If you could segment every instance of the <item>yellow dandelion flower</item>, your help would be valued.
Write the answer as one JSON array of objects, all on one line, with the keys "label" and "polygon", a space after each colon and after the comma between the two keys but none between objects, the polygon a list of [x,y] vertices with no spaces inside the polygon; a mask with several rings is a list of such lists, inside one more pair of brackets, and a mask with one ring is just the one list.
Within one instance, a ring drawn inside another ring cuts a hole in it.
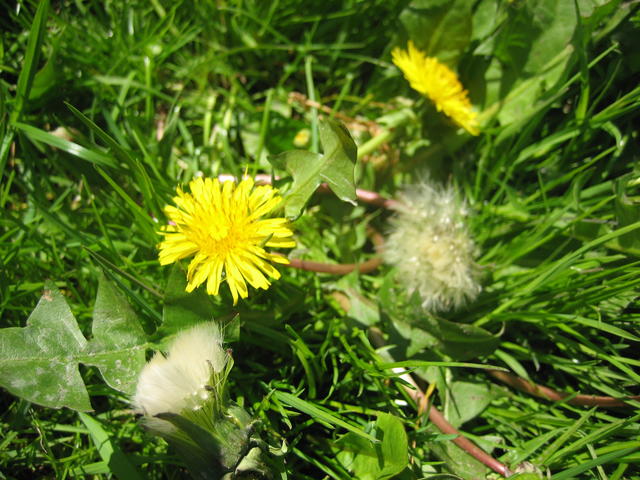
[{"label": "yellow dandelion flower", "polygon": [[398,66],[413,89],[430,98],[436,106],[437,110],[442,112],[449,117],[457,124],[473,135],[478,135],[479,131],[477,123],[477,113],[473,111],[467,92],[453,71],[433,57],[428,57],[422,52],[416,48],[413,42],[409,41],[407,52],[397,47],[392,52],[392,59],[394,64]]},{"label": "yellow dandelion flower", "polygon": [[165,207],[165,212],[170,221],[159,233],[165,238],[159,245],[159,260],[163,266],[195,255],[188,266],[186,291],[190,292],[205,282],[208,295],[217,295],[224,275],[236,305],[239,296],[245,299],[248,295],[247,283],[256,288],[267,289],[270,285],[268,278],[278,279],[281,275],[270,263],[289,264],[286,258],[267,252],[264,247],[292,248],[296,245],[286,218],[262,218],[280,204],[281,200],[276,189],[269,185],[254,186],[254,179],[246,178],[236,185],[232,180],[222,183],[217,179],[198,177],[189,183],[190,193],[186,193],[179,186],[173,200],[175,204]]}]

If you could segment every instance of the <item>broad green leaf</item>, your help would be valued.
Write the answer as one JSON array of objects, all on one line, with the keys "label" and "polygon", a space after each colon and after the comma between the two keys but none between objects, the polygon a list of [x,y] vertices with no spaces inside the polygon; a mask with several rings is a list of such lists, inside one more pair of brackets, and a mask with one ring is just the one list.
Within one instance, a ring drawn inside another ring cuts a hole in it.
[{"label": "broad green leaf", "polygon": [[331,189],[341,200],[355,204],[356,194],[354,176],[354,170],[357,157],[357,147],[349,132],[343,124],[331,119],[327,119],[320,122],[319,129],[320,140],[323,150],[324,167],[320,173],[321,178],[326,181]]},{"label": "broad green leaf", "polygon": [[98,367],[106,382],[113,388],[131,394],[135,387],[135,380],[144,363],[145,336],[138,322],[124,299],[105,278],[101,278],[94,314],[93,339],[88,342],[82,334],[65,299],[52,282],[46,282],[44,294],[23,328],[8,328],[0,330],[0,384],[15,395],[44,406],[55,408],[66,407],[80,411],[91,411],[88,394],[78,368],[79,363]]},{"label": "broad green leaf", "polygon": [[412,331],[420,331],[423,344],[423,348],[433,349],[457,361],[461,361],[490,354],[496,349],[500,342],[498,338],[482,328],[469,324],[456,323],[440,318],[425,315],[421,315],[411,321]]},{"label": "broad green leaf", "polygon": [[308,200],[321,183],[320,172],[322,169],[322,155],[312,152],[297,150],[282,153],[274,157],[270,157],[272,164],[279,168],[283,168],[293,176],[293,183],[288,192],[284,195],[285,201],[285,213],[288,218],[296,218],[304,207]]},{"label": "broad green leaf", "polygon": [[[488,471],[486,466],[452,442],[447,440],[436,442],[428,442],[426,447],[445,463],[448,470],[463,479],[468,480],[486,480]],[[430,426],[430,430],[434,432],[439,432],[434,426]]]},{"label": "broad green leaf", "polygon": [[550,59],[570,44],[577,22],[577,13],[573,2],[559,2],[552,0],[535,0],[528,2],[524,2],[509,10],[509,17],[498,35],[494,54],[501,60],[504,65],[508,65],[515,70],[517,74],[540,74]]},{"label": "broad green leaf", "polygon": [[84,353],[82,362],[98,367],[107,384],[116,390],[131,394],[135,391],[138,375],[145,363],[145,350],[146,336],[135,314],[122,294],[105,278],[101,278],[94,307],[92,330],[93,338],[89,343]]},{"label": "broad green leaf", "polygon": [[615,7],[615,2],[608,0],[578,1],[582,22],[578,23],[576,1],[558,2],[554,0],[533,0],[513,4],[506,10],[508,17],[497,29],[496,37],[491,40],[491,52],[484,46],[481,54],[493,56],[490,67],[476,74],[485,76],[487,93],[485,104],[487,111],[493,111],[500,103],[498,117],[503,125],[525,119],[535,113],[549,95],[561,88],[571,65],[577,61],[583,46],[576,43],[577,39],[588,41],[595,30]]},{"label": "broad green leaf", "polygon": [[341,200],[355,203],[356,194],[355,190],[354,173],[355,163],[357,156],[357,148],[349,133],[343,125],[333,120],[328,119],[320,122],[320,139],[324,153],[320,154],[298,150],[286,152],[270,158],[271,163],[278,168],[285,169],[293,178],[292,186],[285,195],[285,213],[287,217],[294,218],[298,216],[310,197],[324,180],[332,190]]},{"label": "broad green leaf", "polygon": [[447,400],[445,404],[444,411],[445,418],[455,427],[459,427],[468,421],[476,417],[488,406],[495,396],[490,387],[491,384],[456,381],[451,384],[450,388],[447,392]]},{"label": "broad green leaf", "polygon": [[130,461],[126,454],[114,443],[108,434],[97,420],[85,413],[79,412],[79,417],[88,429],[92,440],[100,456],[109,467],[109,471],[118,478],[122,480],[137,480],[143,478]]},{"label": "broad green leaf", "polygon": [[407,32],[409,38],[415,43],[417,47],[428,55],[437,57],[441,60],[450,63],[454,63],[468,45],[471,38],[472,17],[471,12],[472,2],[465,0],[444,1],[440,0],[415,0],[400,14],[400,20]]},{"label": "broad green leaf", "polygon": [[89,398],[77,365],[79,359],[87,344],[67,303],[53,283],[47,282],[44,292],[38,304],[27,320],[27,325],[23,328],[15,327],[0,330],[0,384],[10,392],[31,402],[52,408],[67,407],[75,410],[86,411],[91,410]]},{"label": "broad green leaf", "polygon": [[25,110],[31,112],[39,108],[43,108],[47,102],[56,96],[62,93],[60,86],[66,82],[63,76],[58,54],[59,50],[61,36],[58,37],[51,47],[51,52],[45,64],[34,76],[28,98],[28,103]]},{"label": "broad green leaf", "polygon": [[376,436],[381,440],[380,449],[382,456],[382,463],[383,467],[378,475],[377,479],[389,479],[394,477],[407,467],[408,463],[408,438],[401,420],[391,414],[383,413],[378,416],[376,423]]},{"label": "broad green leaf", "polygon": [[212,320],[212,302],[209,296],[203,288],[197,289],[190,293],[185,291],[186,285],[186,273],[179,264],[174,264],[171,269],[165,293],[162,325],[159,330],[162,336],[173,335],[179,331],[199,323]]},{"label": "broad green leaf", "polygon": [[335,283],[335,290],[345,295],[348,300],[349,307],[347,312],[349,317],[354,319],[366,327],[372,326],[380,321],[380,313],[378,303],[365,296],[361,291],[359,283],[360,281],[358,272],[354,272],[345,275]]},{"label": "broad green leaf", "polygon": [[351,307],[348,313],[349,317],[353,318],[367,327],[374,325],[380,321],[380,312],[377,304],[362,294],[355,288],[349,288],[343,291],[348,297]]},{"label": "broad green leaf", "polygon": [[361,480],[374,480],[376,471],[378,470],[378,456],[373,443],[352,433],[348,433],[340,438],[335,444],[336,457],[341,464],[348,470],[353,473],[354,478]]},{"label": "broad green leaf", "polygon": [[375,434],[380,443],[375,444],[352,433],[347,434],[340,438],[336,444],[337,457],[343,466],[353,473],[355,478],[362,480],[384,480],[394,478],[408,466],[408,439],[402,423],[396,416],[381,412],[375,424]]}]

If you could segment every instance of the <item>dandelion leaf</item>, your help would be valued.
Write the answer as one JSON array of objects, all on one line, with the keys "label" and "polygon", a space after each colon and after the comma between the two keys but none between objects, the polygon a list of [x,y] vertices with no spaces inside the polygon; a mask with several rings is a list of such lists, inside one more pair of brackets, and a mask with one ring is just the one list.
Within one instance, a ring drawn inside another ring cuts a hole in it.
[{"label": "dandelion leaf", "polygon": [[271,161],[276,167],[285,169],[293,178],[293,183],[289,191],[284,195],[285,201],[285,215],[290,218],[296,218],[300,213],[311,196],[315,191],[321,182],[319,174],[322,162],[322,155],[311,152],[299,150],[292,150],[278,155],[275,157],[271,157]]},{"label": "dandelion leaf", "polygon": [[91,411],[91,406],[87,390],[79,371],[79,363],[98,367],[107,384],[118,391],[132,394],[137,376],[145,361],[144,352],[146,338],[139,323],[125,300],[104,277],[100,284],[94,312],[93,337],[89,342],[85,339],[64,297],[52,282],[47,282],[42,297],[28,319],[25,328],[8,328],[0,330],[0,385],[13,394],[34,403],[53,408],[67,407],[79,411]]},{"label": "dandelion leaf", "polygon": [[285,196],[285,213],[287,217],[294,218],[298,216],[310,197],[322,182],[326,182],[334,193],[342,200],[355,204],[356,193],[355,188],[354,171],[357,154],[357,148],[347,129],[341,124],[332,120],[325,120],[320,122],[319,134],[323,150],[323,154],[299,150],[288,151],[270,158],[271,163],[278,168],[285,169],[294,179],[291,187]]},{"label": "dandelion leaf", "polygon": [[231,343],[239,341],[240,335],[240,316],[236,313],[229,315],[226,306],[222,307],[224,311],[220,311],[212,300],[211,296],[207,294],[205,288],[199,288],[191,292],[186,292],[186,274],[183,268],[178,264],[174,264],[170,272],[165,291],[164,304],[162,316],[162,324],[154,336],[154,340],[166,347],[176,333],[200,323],[216,320],[223,331],[225,343]]},{"label": "dandelion leaf", "polygon": [[453,322],[440,318],[424,316],[415,321],[413,326],[422,331],[430,338],[429,347],[457,361],[463,361],[491,354],[499,345],[500,339],[487,331],[474,325]]},{"label": "dandelion leaf", "polygon": [[472,31],[472,15],[471,8],[474,3],[463,0],[445,1],[441,0],[413,0],[400,15],[400,20],[404,27],[408,36],[418,48],[429,56],[434,56],[447,63],[451,64],[455,63],[460,55],[468,45],[471,39]]},{"label": "dandelion leaf", "polygon": [[98,367],[104,379],[108,385],[116,390],[131,394],[135,391],[138,375],[145,363],[145,353],[146,335],[134,312],[123,295],[114,286],[103,277],[100,282],[94,308],[92,330],[93,337],[83,355],[82,363]]},{"label": "dandelion leaf", "polygon": [[377,477],[379,479],[389,479],[393,478],[407,467],[408,463],[408,439],[401,420],[392,414],[382,413],[378,417],[376,424],[377,436],[381,441],[379,450],[382,455],[382,467]]},{"label": "dandelion leaf", "polygon": [[88,394],[78,369],[77,360],[87,346],[87,342],[79,329],[75,319],[62,295],[52,283],[47,283],[43,294],[35,309],[28,318],[26,327],[7,328],[0,330],[0,384],[10,392],[31,402],[53,408],[66,407],[76,410],[85,411],[91,410]]},{"label": "dandelion leaf", "polygon": [[458,381],[454,381],[450,386],[449,394],[446,399],[444,411],[445,418],[455,427],[459,427],[476,417],[489,406],[490,402],[497,396],[497,391],[491,388],[491,384]]},{"label": "dandelion leaf", "polygon": [[340,438],[336,444],[337,457],[343,466],[353,473],[356,478],[363,480],[382,480],[396,478],[408,466],[408,439],[401,420],[391,414],[381,413],[378,417],[375,426],[376,438],[380,442],[375,444],[368,440],[351,433],[347,434]]},{"label": "dandelion leaf", "polygon": [[415,297],[413,311],[404,312],[400,311],[391,312],[394,317],[394,338],[393,342],[403,350],[403,355],[410,358],[418,354],[418,358],[422,358],[427,354],[426,360],[435,360],[431,356],[433,351],[454,361],[465,361],[493,353],[500,343],[500,339],[482,328],[474,325],[454,322],[421,312],[415,304],[419,299]]},{"label": "dandelion leaf", "polygon": [[165,291],[165,295],[162,324],[160,330],[162,337],[166,337],[184,329],[195,325],[199,323],[212,320],[213,305],[209,295],[207,295],[205,288],[199,288],[192,292],[186,292],[186,273],[179,264],[175,264],[171,270]]},{"label": "dandelion leaf", "polygon": [[331,189],[341,200],[355,204],[356,194],[354,176],[354,170],[357,157],[357,147],[346,127],[341,123],[328,119],[320,123],[319,134],[324,153],[323,158],[323,167],[320,173],[322,180],[326,181]]},{"label": "dandelion leaf", "polygon": [[[471,480],[484,480],[487,478],[488,470],[484,465],[452,442],[448,441],[434,441],[426,444],[431,452],[443,461],[450,472],[460,478]],[[431,432],[436,433],[435,427],[429,429]]]},{"label": "dandelion leaf", "polygon": [[510,92],[500,110],[498,117],[503,124],[514,122],[528,116],[539,107],[536,100],[545,93],[553,90],[561,84],[566,73],[566,66],[573,58],[574,49],[571,43],[576,25],[576,12],[573,2],[557,2],[553,0],[537,0],[514,10],[509,21],[500,31],[496,39],[493,54],[503,68],[500,92]]}]

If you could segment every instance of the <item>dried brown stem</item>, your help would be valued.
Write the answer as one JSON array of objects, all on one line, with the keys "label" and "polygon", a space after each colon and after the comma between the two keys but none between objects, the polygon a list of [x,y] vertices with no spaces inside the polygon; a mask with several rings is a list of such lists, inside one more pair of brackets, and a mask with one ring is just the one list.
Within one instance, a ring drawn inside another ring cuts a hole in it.
[{"label": "dried brown stem", "polygon": [[[494,471],[505,477],[509,476],[511,473],[507,466],[485,452],[470,440],[462,435],[455,427],[448,422],[442,414],[435,406],[431,405],[429,408],[429,419],[442,433],[456,435],[458,436],[452,440],[457,446]],[[400,378],[410,385],[402,385],[408,395],[415,401],[420,413],[428,406],[428,399],[423,391],[417,384],[413,377],[404,368],[398,367],[393,369],[393,371],[400,374]],[[372,341],[377,347],[381,347],[385,344],[380,330],[374,327],[369,330],[370,337]]]},{"label": "dried brown stem", "polygon": [[[361,263],[336,264],[312,261],[308,261],[300,259],[290,259],[288,266],[308,271],[341,275],[349,274],[357,269],[361,273],[368,273],[379,267],[382,262],[381,257],[375,257]],[[384,239],[382,235],[372,227],[368,226],[367,233],[377,250],[380,251],[384,243]]]},{"label": "dried brown stem", "polygon": [[299,104],[307,108],[315,108],[330,116],[337,118],[348,125],[350,129],[353,129],[363,131],[375,131],[380,128],[377,123],[369,120],[356,118],[348,116],[341,112],[335,111],[330,107],[310,99],[305,95],[299,92],[291,92],[289,95],[289,102]]},{"label": "dried brown stem", "polygon": [[345,275],[357,270],[361,273],[367,273],[376,269],[382,262],[381,257],[376,257],[361,263],[335,264],[297,259],[290,259],[290,262],[287,266],[313,272],[334,274],[341,275]]},{"label": "dried brown stem", "polygon": [[387,198],[382,196],[376,192],[360,189],[356,189],[356,195],[358,200],[364,203],[368,203],[376,206],[381,207],[388,209],[392,209],[400,205],[400,202],[396,200]]},{"label": "dried brown stem", "polygon": [[552,401],[561,401],[568,397],[567,402],[572,405],[587,406],[595,406],[607,408],[612,408],[625,407],[629,406],[627,402],[640,400],[640,396],[633,396],[620,399],[607,396],[600,396],[579,394],[572,397],[571,394],[556,391],[548,387],[539,385],[507,372],[495,370],[488,370],[488,373],[502,382],[516,389],[534,396],[540,398]]},{"label": "dried brown stem", "polygon": [[431,405],[429,412],[429,419],[439,430],[446,434],[454,434],[459,436],[452,440],[455,444],[479,461],[496,472],[505,477],[509,476],[511,473],[507,466],[492,457],[481,449],[467,438],[461,435],[459,431],[449,423],[438,409]]},{"label": "dried brown stem", "polygon": [[[396,200],[387,198],[376,192],[362,189],[356,189],[356,197],[358,201],[387,209],[392,209],[401,203]],[[331,191],[327,183],[322,183],[318,188],[317,192],[326,193]]]}]

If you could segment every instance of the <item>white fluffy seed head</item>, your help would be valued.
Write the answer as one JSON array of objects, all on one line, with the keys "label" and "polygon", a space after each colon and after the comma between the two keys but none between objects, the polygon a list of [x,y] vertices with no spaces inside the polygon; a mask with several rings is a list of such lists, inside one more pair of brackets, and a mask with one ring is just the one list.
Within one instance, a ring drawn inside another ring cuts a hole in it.
[{"label": "white fluffy seed head", "polygon": [[417,292],[421,297],[423,307],[430,311],[443,310],[460,307],[477,296],[481,289],[478,280],[478,267],[474,260],[475,246],[466,229],[465,220],[467,213],[466,207],[457,199],[451,186],[443,187],[426,181],[408,188],[399,195],[400,204],[396,207],[397,213],[391,220],[391,228],[386,240],[383,255],[384,261],[396,267],[398,276],[410,293]]},{"label": "white fluffy seed head", "polygon": [[160,413],[182,413],[186,408],[197,409],[212,395],[207,387],[214,372],[221,372],[225,367],[228,360],[228,355],[222,346],[223,336],[216,324],[212,322],[206,322],[195,326],[178,334],[169,346],[166,356],[158,352],[142,369],[132,403],[135,410],[148,416],[154,416]]}]

